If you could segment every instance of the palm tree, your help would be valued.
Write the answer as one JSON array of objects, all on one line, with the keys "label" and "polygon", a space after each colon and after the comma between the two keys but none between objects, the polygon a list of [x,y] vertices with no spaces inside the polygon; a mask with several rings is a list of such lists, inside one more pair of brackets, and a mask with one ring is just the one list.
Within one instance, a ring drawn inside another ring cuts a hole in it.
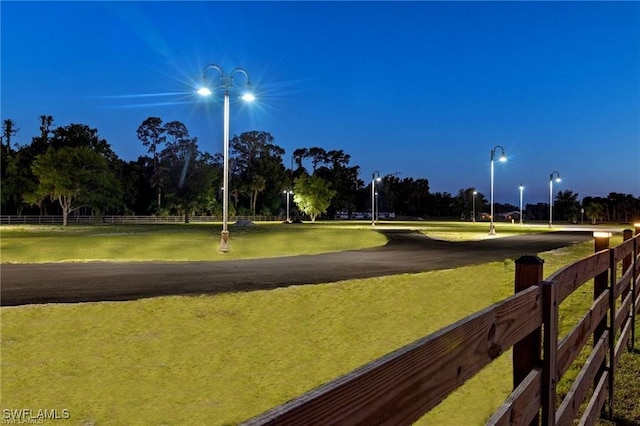
[{"label": "palm tree", "polygon": [[264,177],[259,175],[255,175],[249,186],[251,193],[251,207],[253,214],[255,220],[256,214],[256,207],[258,194],[264,190],[266,186],[266,182]]},{"label": "palm tree", "polygon": [[558,216],[567,220],[573,223],[577,222],[578,214],[580,208],[580,204],[578,200],[578,194],[569,190],[558,192],[555,199],[555,206]]}]

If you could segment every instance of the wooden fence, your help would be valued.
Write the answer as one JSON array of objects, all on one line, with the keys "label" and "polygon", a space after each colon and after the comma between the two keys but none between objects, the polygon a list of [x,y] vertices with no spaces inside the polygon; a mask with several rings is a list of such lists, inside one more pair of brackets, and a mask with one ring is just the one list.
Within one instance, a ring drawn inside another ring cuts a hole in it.
[{"label": "wooden fence", "polygon": [[[185,219],[184,215],[170,216],[132,216],[111,215],[99,216],[71,215],[68,219],[68,224],[152,224],[185,223]],[[45,225],[63,225],[63,217],[60,215],[30,215],[14,216],[2,215],[0,218],[0,225],[36,224]],[[240,220],[263,221],[284,221],[284,216],[231,216],[228,221],[233,222]],[[189,216],[189,222],[196,223],[202,223],[223,222],[222,216]]]},{"label": "wooden fence", "polygon": [[[633,237],[630,230],[624,230],[624,243],[609,250],[609,235],[595,236],[595,254],[571,264],[543,280],[543,261],[535,256],[524,256],[516,260],[515,295],[370,363],[350,373],[247,421],[243,425],[405,425],[415,422],[457,388],[508,349],[513,347],[513,368],[514,390],[486,423],[493,425],[519,424],[570,425],[579,414],[586,397],[590,397],[580,419],[580,424],[593,424],[605,406],[612,417],[616,366],[626,346],[632,351],[634,344],[634,321],[639,309],[640,235]],[[575,327],[560,341],[558,332],[558,311],[563,301],[581,286],[593,281],[594,299],[592,305]],[[581,351],[593,338],[593,348],[562,402],[556,405],[556,386]]]}]

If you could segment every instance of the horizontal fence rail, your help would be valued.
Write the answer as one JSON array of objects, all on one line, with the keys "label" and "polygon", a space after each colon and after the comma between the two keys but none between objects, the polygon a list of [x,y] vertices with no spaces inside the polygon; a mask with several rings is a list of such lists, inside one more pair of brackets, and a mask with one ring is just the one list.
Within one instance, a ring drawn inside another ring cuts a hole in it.
[{"label": "horizontal fence rail", "polygon": [[361,424],[410,424],[436,405],[450,393],[529,333],[541,325],[542,307],[537,301],[541,299],[541,289],[533,287],[500,303],[468,317],[440,331],[386,356],[266,414],[261,418],[245,424],[287,425]]},{"label": "horizontal fence rail", "polygon": [[[613,417],[613,393],[615,385],[615,371],[624,349],[633,350],[635,337],[634,322],[640,308],[640,235],[632,236],[631,231],[625,230],[623,243],[615,248],[608,248],[609,240],[595,240],[596,253],[565,267],[543,280],[542,275],[542,260],[534,256],[524,256],[516,261],[515,295],[387,355],[305,394],[244,422],[244,426],[269,425],[320,425],[331,424],[354,425],[407,425],[419,419],[452,392],[509,348],[513,347],[514,390],[486,422],[492,425],[572,425],[580,415],[579,424],[594,425],[604,407]],[[582,318],[563,338],[559,339],[559,312],[562,304],[573,292],[593,282],[593,302]],[[584,348],[589,348],[588,356],[561,402],[556,403],[556,385],[579,357]]]},{"label": "horizontal fence rail", "polygon": [[[190,216],[186,219],[184,215],[164,216],[155,216],[151,215],[143,216],[123,216],[115,215],[95,216],[82,215],[78,216],[69,216],[68,221],[69,224],[155,224],[160,223],[165,224],[190,222],[191,223],[214,223],[223,221],[222,216]],[[40,216],[36,215],[10,216],[0,216],[0,225],[18,225],[22,224],[27,225],[63,225],[63,217],[60,215],[44,215]],[[284,216],[230,216],[229,221],[234,222],[242,220],[251,221],[285,221]]]}]

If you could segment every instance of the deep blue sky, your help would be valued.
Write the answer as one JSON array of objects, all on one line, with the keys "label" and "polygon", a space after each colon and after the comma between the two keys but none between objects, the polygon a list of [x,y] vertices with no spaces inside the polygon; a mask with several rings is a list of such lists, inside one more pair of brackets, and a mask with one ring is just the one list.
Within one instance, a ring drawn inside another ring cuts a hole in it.
[{"label": "deep blue sky", "polygon": [[564,182],[554,185],[554,191],[570,189],[581,197],[621,192],[640,196],[640,2],[97,2],[1,2],[1,119],[14,119],[21,129],[14,141],[25,144],[38,134],[39,115],[53,115],[55,127],[78,122],[96,128],[122,159],[133,160],[147,152],[136,137],[136,129],[149,115],[184,122],[205,151],[222,152],[222,107],[219,100],[205,102],[193,93],[206,63],[219,63],[227,72],[239,65],[248,71],[259,99],[249,107],[234,99],[231,104],[231,135],[251,130],[269,131],[285,152],[285,165],[296,148],[317,146],[344,150],[361,169],[361,178],[367,182],[375,169],[383,175],[399,172],[401,177],[428,178],[431,192],[452,192],[474,186],[488,197],[490,150],[498,144],[504,147],[510,161],[495,166],[495,201],[518,204],[520,181],[525,185],[525,203],[548,200],[549,173],[559,170]]}]

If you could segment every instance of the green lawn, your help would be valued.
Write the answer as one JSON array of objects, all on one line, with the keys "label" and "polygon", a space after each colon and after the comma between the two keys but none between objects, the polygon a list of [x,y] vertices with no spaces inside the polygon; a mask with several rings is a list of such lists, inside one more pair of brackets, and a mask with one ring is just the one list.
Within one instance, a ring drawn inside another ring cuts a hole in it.
[{"label": "green lawn", "polygon": [[[284,224],[277,222],[259,222],[254,226],[241,227],[229,226],[231,251],[223,254],[217,252],[220,242],[220,224],[113,225],[97,226],[74,225],[64,228],[60,226],[25,226],[17,225],[0,227],[0,260],[5,263],[29,263],[96,260],[101,261],[211,261],[309,254],[356,249],[381,245],[387,241],[379,232],[365,232],[373,229],[367,221],[326,222],[297,224]],[[376,229],[406,227],[418,230],[433,238],[452,240],[466,240],[487,238],[488,223],[428,222],[398,222],[381,223]],[[498,224],[498,236],[502,237],[521,233],[547,232],[547,227]]]},{"label": "green lawn", "polygon": [[170,261],[231,260],[241,258],[271,257],[304,254],[313,254],[331,251],[340,251],[382,245],[387,241],[384,236],[375,232],[363,232],[364,226],[343,227],[309,224],[284,224],[271,222],[244,227],[230,226],[231,252],[223,254],[217,252],[220,242],[220,226],[212,224],[71,226],[65,228],[56,226],[4,226],[0,228],[1,238],[0,247],[3,263],[17,262],[26,263],[99,260],[104,261]]},{"label": "green lawn", "polygon": [[[128,425],[235,424],[285,401],[417,339],[512,294],[514,270],[513,261],[506,261],[449,270],[244,293],[194,297],[166,297],[126,302],[36,305],[1,309],[2,331],[1,408],[68,409],[74,424]],[[481,424],[511,390],[510,351],[425,416],[418,424]],[[593,252],[591,242],[542,254],[546,276],[573,260]],[[43,253],[57,253],[50,245],[64,239],[67,229],[21,229],[24,246],[39,247]],[[127,240],[127,231],[137,233],[136,241],[171,240],[171,231],[183,237],[187,227],[162,227],[162,232],[128,227],[107,229]],[[266,241],[278,237],[282,228],[289,239],[305,229],[284,225],[275,231],[253,227],[245,233],[246,240]],[[377,244],[377,233],[320,226],[316,232]],[[105,229],[73,229],[68,238],[99,238]],[[582,315],[585,308],[577,302],[573,313],[566,313],[567,324]],[[202,250],[217,241],[214,230],[205,242],[194,243]],[[6,239],[7,229],[2,227],[3,263],[6,246],[14,246]],[[624,389],[637,392],[637,387],[622,385]],[[80,260],[66,255],[58,260]],[[470,285],[469,277],[483,285]],[[313,243],[326,240],[324,236],[313,239]],[[238,229],[238,245],[243,233]],[[22,260],[14,253],[13,262]],[[48,260],[41,253],[38,261]]]},{"label": "green lawn", "polygon": [[[438,329],[501,298],[512,279],[513,267],[497,263],[477,267],[376,279],[356,280],[324,285],[293,287],[271,291],[196,297],[167,297],[128,302],[30,306],[2,309],[2,407],[56,407],[69,409],[74,418],[105,424],[184,424],[199,412],[220,424],[235,423],[257,414]],[[483,280],[488,285],[468,287],[469,275]],[[476,404],[485,405],[485,393],[475,394]],[[508,375],[501,390],[508,392]],[[465,413],[473,418],[476,414],[472,411]]]}]

